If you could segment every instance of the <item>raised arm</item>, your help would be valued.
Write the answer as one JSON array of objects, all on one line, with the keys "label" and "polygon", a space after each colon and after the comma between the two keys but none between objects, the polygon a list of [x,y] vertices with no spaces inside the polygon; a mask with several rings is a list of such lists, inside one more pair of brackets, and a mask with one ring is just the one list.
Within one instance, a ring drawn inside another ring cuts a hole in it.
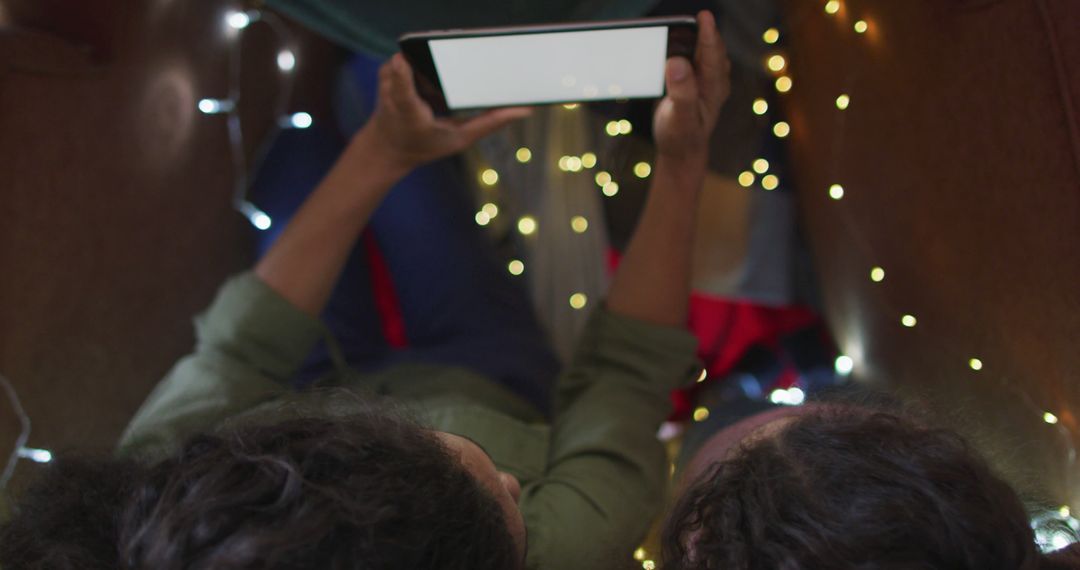
[{"label": "raised arm", "polygon": [[527,109],[502,109],[489,112],[465,122],[435,117],[431,109],[417,94],[409,65],[398,53],[380,69],[378,102],[372,118],[353,139],[333,168],[297,213],[283,233],[255,268],[255,274],[276,292],[305,313],[315,316],[321,312],[360,233],[387,192],[400,178],[419,165],[462,151],[478,139],[527,114]]},{"label": "raised arm", "polygon": [[459,151],[512,120],[527,114],[527,110],[507,109],[490,112],[465,122],[436,118],[415,92],[410,69],[400,54],[381,68],[379,101],[371,120],[358,134],[255,269],[224,284],[210,309],[196,321],[197,346],[194,352],[179,361],[146,400],[120,439],[119,453],[153,453],[170,449],[188,436],[214,427],[218,422],[290,391],[288,382],[323,331],[316,317],[321,313],[351,249],[380,201],[396,181],[418,165]]},{"label": "raised arm", "polygon": [[668,473],[664,451],[655,433],[670,412],[669,391],[697,377],[696,338],[685,329],[691,247],[696,208],[705,173],[708,139],[728,90],[726,54],[710,13],[699,14],[699,37],[693,69],[685,59],[669,59],[666,71],[668,93],[656,111],[655,128],[659,155],[647,205],[604,307],[593,315],[580,340],[578,350],[558,385],[556,418],[552,429],[548,468],[544,478],[524,488],[521,505],[527,521],[543,521],[530,527],[530,567],[570,570],[615,567],[621,557],[628,557],[661,507]]},{"label": "raised arm", "polygon": [[685,58],[671,58],[666,69],[667,96],[660,102],[654,117],[654,130],[657,154],[649,195],[637,228],[618,270],[607,300],[607,308],[612,312],[656,324],[678,326],[685,325],[690,283],[691,251],[695,228],[696,210],[705,175],[709,140],[721,108],[730,93],[728,57],[711,13],[703,12],[699,17],[699,35],[693,67]]}]

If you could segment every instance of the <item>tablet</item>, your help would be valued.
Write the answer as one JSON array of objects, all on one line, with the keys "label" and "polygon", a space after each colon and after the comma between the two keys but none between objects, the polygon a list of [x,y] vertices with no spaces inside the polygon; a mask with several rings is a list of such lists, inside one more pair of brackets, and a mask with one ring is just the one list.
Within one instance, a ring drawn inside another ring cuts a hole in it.
[{"label": "tablet", "polygon": [[668,57],[683,56],[693,60],[697,31],[696,19],[689,16],[551,25],[435,31],[406,34],[399,39],[401,50],[413,69],[418,91],[437,113],[495,107],[661,97],[664,92],[664,67]]}]

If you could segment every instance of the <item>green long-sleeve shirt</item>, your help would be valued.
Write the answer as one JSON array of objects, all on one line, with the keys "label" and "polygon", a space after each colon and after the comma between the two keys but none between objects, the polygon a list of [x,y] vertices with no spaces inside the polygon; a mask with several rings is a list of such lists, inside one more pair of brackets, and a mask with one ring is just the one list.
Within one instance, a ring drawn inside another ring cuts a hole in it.
[{"label": "green long-sleeve shirt", "polygon": [[[575,356],[558,381],[554,422],[545,425],[534,408],[496,383],[462,368],[425,365],[401,365],[373,374],[362,374],[341,366],[321,384],[337,386],[337,391],[315,391],[299,397],[287,384],[314,344],[327,333],[319,321],[301,312],[250,273],[228,280],[207,312],[196,320],[197,344],[195,351],[179,361],[143,404],[121,438],[119,453],[154,458],[175,449],[188,437],[257,408],[266,409],[293,398],[326,399],[326,414],[347,412],[349,398],[341,398],[340,390],[388,395],[411,406],[435,429],[473,438],[487,450],[498,468],[519,477],[523,489],[520,504],[529,532],[529,569],[593,570],[611,567],[632,551],[661,506],[667,473],[664,452],[655,434],[669,410],[669,391],[696,376],[695,338],[684,330],[654,326],[597,309],[585,329]],[[266,421],[267,413],[258,413],[259,421]]]}]

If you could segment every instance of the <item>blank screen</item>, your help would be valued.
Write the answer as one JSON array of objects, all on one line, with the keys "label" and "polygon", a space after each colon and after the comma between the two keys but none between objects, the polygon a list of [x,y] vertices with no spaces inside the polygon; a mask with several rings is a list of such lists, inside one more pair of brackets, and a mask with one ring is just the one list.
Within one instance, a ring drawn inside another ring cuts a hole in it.
[{"label": "blank screen", "polygon": [[569,101],[661,96],[663,92],[663,77],[668,31],[666,26],[652,27],[430,40],[429,45],[448,106],[453,109]]}]

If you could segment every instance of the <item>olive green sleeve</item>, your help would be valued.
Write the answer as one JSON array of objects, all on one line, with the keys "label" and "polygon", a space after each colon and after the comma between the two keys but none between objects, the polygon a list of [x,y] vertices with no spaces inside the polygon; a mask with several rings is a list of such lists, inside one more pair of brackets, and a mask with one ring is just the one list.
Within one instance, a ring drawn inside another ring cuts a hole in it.
[{"label": "olive green sleeve", "polygon": [[211,429],[223,420],[290,391],[289,381],[313,346],[325,332],[321,323],[292,306],[251,273],[245,273],[226,281],[208,310],[195,320],[197,342],[194,352],[180,360],[150,394],[127,427],[118,446],[118,454],[156,454],[172,450],[191,435]]},{"label": "olive green sleeve", "polygon": [[683,329],[655,326],[600,310],[590,319],[571,364],[559,380],[547,468],[543,477],[525,487],[520,504],[529,529],[529,569],[603,569],[622,557],[629,557],[662,507],[668,472],[665,452],[657,437],[658,429],[670,412],[670,391],[692,380],[700,369],[695,358],[697,343],[695,337]]}]

